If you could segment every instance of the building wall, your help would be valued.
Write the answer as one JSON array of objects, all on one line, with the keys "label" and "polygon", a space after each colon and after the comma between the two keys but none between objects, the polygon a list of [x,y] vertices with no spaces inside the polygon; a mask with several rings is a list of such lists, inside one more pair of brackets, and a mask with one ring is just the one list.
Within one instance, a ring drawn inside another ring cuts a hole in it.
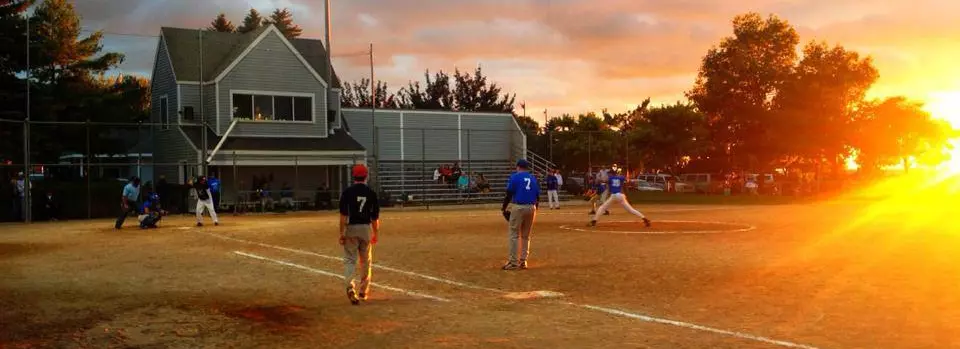
[{"label": "building wall", "polygon": [[269,136],[327,137],[326,90],[323,86],[296,57],[292,50],[285,45],[279,35],[269,31],[266,37],[249,52],[219,84],[219,121],[221,134],[225,132],[232,119],[232,97],[231,90],[246,90],[251,91],[307,93],[313,95],[314,107],[314,121],[310,123],[272,122],[240,122],[232,133],[236,136]]},{"label": "building wall", "polygon": [[367,109],[345,109],[343,114],[350,128],[351,135],[367,149],[369,155],[374,156],[371,128],[376,127],[376,143],[380,161],[459,160],[506,160],[516,157],[512,150],[519,140],[514,135],[521,132],[514,122],[511,114],[493,114],[403,110],[377,110],[375,126],[371,124],[371,111]]},{"label": "building wall", "polygon": [[152,94],[151,122],[160,123],[160,100],[163,95],[167,95],[167,106],[171,121],[170,127],[166,130],[159,126],[152,126],[154,144],[153,148],[154,160],[154,176],[158,179],[164,175],[170,183],[177,183],[181,180],[179,175],[180,171],[177,163],[183,161],[194,166],[198,164],[197,152],[190,145],[179,129],[177,115],[180,96],[178,92],[178,86],[168,58],[165,43],[160,40],[151,82]]}]

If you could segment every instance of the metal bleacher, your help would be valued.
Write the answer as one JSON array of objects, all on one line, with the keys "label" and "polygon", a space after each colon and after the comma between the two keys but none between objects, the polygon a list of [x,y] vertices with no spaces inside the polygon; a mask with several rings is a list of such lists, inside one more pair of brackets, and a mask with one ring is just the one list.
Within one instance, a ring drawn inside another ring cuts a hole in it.
[{"label": "metal bleacher", "polygon": [[[472,204],[498,202],[503,199],[505,184],[511,173],[515,171],[515,164],[513,160],[486,161],[475,161],[461,162],[461,168],[464,174],[483,174],[490,186],[490,191],[486,193],[461,193],[454,184],[439,183],[433,179],[434,170],[443,165],[453,165],[456,161],[380,161],[377,168],[378,182],[381,190],[389,194],[393,202],[400,202],[406,194],[410,199],[406,204]],[[543,178],[546,169],[553,165],[535,154],[529,153],[528,160],[532,162],[534,172],[538,178]],[[560,199],[565,202],[574,196],[561,191]],[[546,201],[546,192],[544,187],[541,200]]]}]

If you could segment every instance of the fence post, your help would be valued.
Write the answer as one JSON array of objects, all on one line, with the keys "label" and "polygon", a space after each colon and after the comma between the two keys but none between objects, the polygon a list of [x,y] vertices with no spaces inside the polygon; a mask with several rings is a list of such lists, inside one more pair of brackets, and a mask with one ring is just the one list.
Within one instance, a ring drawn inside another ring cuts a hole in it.
[{"label": "fence post", "polygon": [[466,135],[467,141],[467,162],[468,172],[472,174],[472,164],[471,149],[470,145],[471,131],[470,129],[467,129]]},{"label": "fence post", "polygon": [[588,173],[592,173],[592,131],[587,131],[588,133]]},{"label": "fence post", "polygon": [[87,216],[88,219],[92,219],[92,214],[91,173],[91,166],[92,156],[90,148],[90,121],[87,117],[86,124],[86,149],[85,154],[87,158],[86,164],[87,168],[85,173],[86,177],[86,182]]},{"label": "fence post", "polygon": [[296,194],[299,190],[299,165],[298,156],[294,156],[295,177],[294,192],[294,198],[293,196],[294,203],[294,207],[296,207],[296,203],[295,203],[297,199]]},{"label": "fence post", "polygon": [[425,168],[425,160],[426,156],[425,149],[425,140],[426,142],[425,133],[425,129],[421,129],[421,174],[420,179],[421,177],[421,187],[422,193],[421,198],[429,210],[429,201],[426,200],[426,186],[425,188],[426,183],[424,174]]},{"label": "fence post", "polygon": [[239,206],[246,201],[245,199],[241,200],[240,190],[239,185],[239,171],[237,165],[237,160],[236,151],[232,151],[232,161],[234,192],[235,197],[234,200],[234,213],[236,216],[239,212]]}]

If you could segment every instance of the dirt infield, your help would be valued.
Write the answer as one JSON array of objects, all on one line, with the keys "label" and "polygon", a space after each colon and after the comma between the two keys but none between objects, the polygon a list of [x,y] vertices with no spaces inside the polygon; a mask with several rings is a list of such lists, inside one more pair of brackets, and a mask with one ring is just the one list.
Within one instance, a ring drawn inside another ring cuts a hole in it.
[{"label": "dirt infield", "polygon": [[254,216],[221,216],[222,226],[193,227],[191,217],[168,217],[157,230],[114,229],[107,220],[0,226],[0,348],[64,347],[115,348],[435,348],[485,347],[516,348],[960,348],[960,237],[949,213],[928,222],[904,222],[909,213],[891,212],[863,219],[862,204],[832,204],[748,207],[641,206],[655,224],[647,229],[618,209],[595,228],[585,228],[589,218],[581,207],[539,213],[534,230],[529,270],[501,272],[507,250],[506,227],[496,210],[385,212],[382,237],[376,248],[372,300],[352,307],[344,295],[334,213]]}]

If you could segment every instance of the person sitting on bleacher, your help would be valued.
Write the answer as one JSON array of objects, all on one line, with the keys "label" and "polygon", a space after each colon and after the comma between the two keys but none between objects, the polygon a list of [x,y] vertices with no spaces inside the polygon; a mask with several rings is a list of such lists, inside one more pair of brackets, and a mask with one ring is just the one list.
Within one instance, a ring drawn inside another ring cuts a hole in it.
[{"label": "person sitting on bleacher", "polygon": [[476,184],[478,192],[482,193],[486,193],[490,192],[490,184],[482,173],[481,172],[478,176],[477,180],[477,184]]},{"label": "person sitting on bleacher", "polygon": [[294,193],[292,189],[285,181],[281,187],[280,194],[280,202],[281,206],[288,207],[286,208],[293,209],[294,207]]}]

